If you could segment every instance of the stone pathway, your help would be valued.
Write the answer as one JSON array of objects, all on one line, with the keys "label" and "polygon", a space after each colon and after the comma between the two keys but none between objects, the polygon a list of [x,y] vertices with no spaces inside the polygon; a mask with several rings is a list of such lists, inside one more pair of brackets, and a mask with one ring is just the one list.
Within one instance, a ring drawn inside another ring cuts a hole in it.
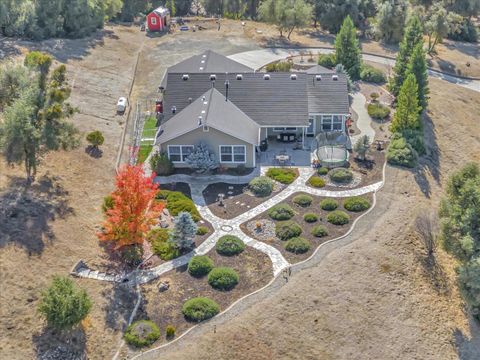
[{"label": "stone pathway", "polygon": [[[244,233],[240,228],[241,224],[264,212],[273,206],[283,201],[294,193],[303,192],[325,197],[344,197],[357,196],[376,191],[383,185],[383,181],[360,188],[347,190],[335,191],[311,188],[305,184],[314,173],[315,169],[308,167],[298,168],[299,174],[297,179],[279,193],[256,207],[232,219],[223,219],[214,215],[208,207],[203,196],[203,191],[211,182],[187,175],[175,175],[175,181],[172,176],[156,179],[165,182],[178,181],[189,183],[192,198],[202,218],[211,223],[215,231],[204,242],[191,252],[147,270],[136,270],[126,274],[118,274],[114,275],[102,273],[87,268],[85,264],[79,262],[72,271],[73,275],[80,277],[113,282],[123,282],[133,286],[151,281],[165,273],[188,263],[191,258],[196,255],[204,255],[213,249],[220,237],[228,234],[237,236],[246,244],[268,255],[272,263],[274,277],[290,265],[290,264],[277,249],[263,242],[255,240]],[[230,177],[219,180],[217,174],[213,181],[221,181],[236,183],[243,183],[248,181],[243,177]],[[254,176],[251,174],[246,177]]]},{"label": "stone pathway", "polygon": [[357,128],[360,130],[360,134],[352,136],[350,136],[352,145],[354,145],[361,136],[365,135],[369,136],[370,142],[373,142],[375,136],[375,132],[371,125],[372,120],[365,106],[367,100],[363,94],[358,91],[351,94],[353,100],[351,106],[352,108],[358,116],[356,123]]}]

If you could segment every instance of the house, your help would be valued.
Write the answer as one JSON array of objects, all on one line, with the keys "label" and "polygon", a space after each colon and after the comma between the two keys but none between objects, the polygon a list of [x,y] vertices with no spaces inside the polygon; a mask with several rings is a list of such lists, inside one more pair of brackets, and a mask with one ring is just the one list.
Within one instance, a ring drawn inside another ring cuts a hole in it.
[{"label": "house", "polygon": [[152,32],[167,31],[170,23],[170,13],[168,9],[163,7],[158,7],[148,14],[146,18],[146,23],[148,31]]},{"label": "house", "polygon": [[202,54],[191,57],[167,69],[160,87],[163,94],[163,107],[164,111],[160,127],[157,133],[156,142],[161,151],[166,151],[169,157],[176,167],[187,167],[185,160],[197,144],[203,141],[216,156],[221,166],[230,167],[241,165],[254,168],[258,163],[259,153],[265,148],[265,144],[274,144],[280,142],[284,146],[299,145],[303,148],[307,148],[318,133],[335,132],[347,134],[346,121],[349,111],[349,102],[346,78],[344,74],[337,74],[329,70],[319,67],[309,72],[284,72],[262,73],[212,51],[207,51]]}]

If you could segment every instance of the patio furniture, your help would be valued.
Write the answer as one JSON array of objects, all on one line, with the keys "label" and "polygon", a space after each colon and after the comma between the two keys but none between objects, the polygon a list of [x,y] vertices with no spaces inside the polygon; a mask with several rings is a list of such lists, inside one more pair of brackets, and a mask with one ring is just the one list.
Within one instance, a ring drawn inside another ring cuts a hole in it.
[{"label": "patio furniture", "polygon": [[277,140],[281,141],[282,142],[292,142],[296,141],[296,134],[294,133],[282,133],[277,136]]},{"label": "patio furniture", "polygon": [[276,155],[275,158],[280,165],[284,165],[290,160],[290,156],[286,154],[279,154],[281,155]]}]

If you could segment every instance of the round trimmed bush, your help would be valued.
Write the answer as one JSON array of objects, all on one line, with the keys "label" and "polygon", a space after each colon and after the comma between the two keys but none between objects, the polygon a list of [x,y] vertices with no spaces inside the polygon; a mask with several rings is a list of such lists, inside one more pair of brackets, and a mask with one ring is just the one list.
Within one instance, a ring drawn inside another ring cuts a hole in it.
[{"label": "round trimmed bush", "polygon": [[245,245],[238,237],[231,235],[226,235],[221,237],[218,241],[216,245],[216,251],[221,255],[227,256],[231,256],[239,254],[245,249]]},{"label": "round trimmed bush", "polygon": [[251,180],[249,184],[249,188],[256,196],[263,197],[268,196],[272,193],[274,184],[272,180],[269,178],[265,176],[261,176],[255,178]]},{"label": "round trimmed bush", "polygon": [[310,206],[313,200],[314,199],[310,196],[303,194],[299,195],[298,195],[293,198],[293,202],[298,205],[303,207],[307,207]]},{"label": "round trimmed bush", "polygon": [[296,223],[292,221],[286,221],[278,223],[277,222],[275,230],[276,236],[282,240],[287,240],[294,237],[298,237],[302,232],[302,230],[300,226]]},{"label": "round trimmed bush", "polygon": [[220,267],[212,269],[208,276],[208,283],[214,288],[218,290],[227,291],[232,289],[238,284],[239,278],[238,274],[232,269],[227,267]]},{"label": "round trimmed bush", "polygon": [[219,305],[214,301],[208,298],[202,297],[198,297],[190,299],[184,303],[182,308],[182,312],[184,316],[187,320],[192,321],[198,322],[209,319],[219,313],[220,309]]},{"label": "round trimmed bush", "polygon": [[353,175],[352,171],[349,170],[344,168],[338,168],[329,172],[329,176],[332,181],[338,183],[348,183],[352,181],[353,179]]},{"label": "round trimmed bush", "polygon": [[315,176],[312,176],[308,181],[309,184],[313,187],[317,188],[321,188],[325,186],[326,185],[325,180],[319,177]]},{"label": "round trimmed bush", "polygon": [[278,204],[274,206],[268,211],[268,214],[272,219],[277,220],[287,220],[291,219],[294,215],[294,210],[287,204]]},{"label": "round trimmed bush", "polygon": [[317,171],[318,175],[327,175],[329,171],[329,169],[325,167],[319,167]]},{"label": "round trimmed bush", "polygon": [[385,119],[390,113],[390,109],[386,106],[382,104],[378,103],[369,103],[367,107],[367,111],[370,116],[371,117],[377,119]]},{"label": "round trimmed bush", "polygon": [[317,225],[312,229],[311,234],[316,237],[323,237],[328,236],[328,232],[326,227],[322,225]]},{"label": "round trimmed bush", "polygon": [[296,237],[289,240],[285,243],[285,250],[297,254],[302,254],[306,252],[310,249],[310,245],[311,246],[309,241],[303,238],[299,237]]},{"label": "round trimmed bush", "polygon": [[350,197],[352,198],[347,198],[344,202],[344,208],[350,211],[355,212],[359,212],[367,210],[370,206],[370,202],[366,199],[362,197]]},{"label": "round trimmed bush", "polygon": [[137,347],[141,347],[150,345],[156,341],[160,336],[160,331],[158,327],[154,322],[147,320],[141,320],[133,323],[128,327],[125,333],[124,337],[125,341],[129,344]]},{"label": "round trimmed bush", "polygon": [[166,328],[166,337],[169,338],[173,338],[175,335],[176,331],[175,327],[171,325],[167,325]]},{"label": "round trimmed bush", "polygon": [[327,199],[322,200],[320,203],[320,207],[324,210],[328,211],[332,211],[336,209],[338,207],[338,203],[336,200],[327,198]]},{"label": "round trimmed bush", "polygon": [[209,229],[205,226],[198,226],[197,228],[196,235],[202,236],[208,233],[209,231]]},{"label": "round trimmed bush", "polygon": [[338,210],[337,210],[330,212],[327,216],[327,221],[335,225],[344,225],[348,223],[350,219],[350,216],[346,213],[342,211]]},{"label": "round trimmed bush", "polygon": [[304,221],[308,223],[312,223],[317,221],[318,220],[318,216],[316,214],[312,213],[306,213],[304,216]]},{"label": "round trimmed bush", "polygon": [[200,277],[208,274],[214,267],[214,263],[208,256],[204,255],[202,256],[195,256],[191,258],[188,264],[188,271],[192,276],[196,277]]}]

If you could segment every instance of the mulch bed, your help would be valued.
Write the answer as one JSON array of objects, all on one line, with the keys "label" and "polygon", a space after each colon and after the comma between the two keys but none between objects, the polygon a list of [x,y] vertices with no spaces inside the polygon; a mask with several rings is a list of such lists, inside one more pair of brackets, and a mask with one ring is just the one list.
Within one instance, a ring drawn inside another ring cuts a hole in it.
[{"label": "mulch bed", "polygon": [[[231,219],[259,205],[275,195],[285,187],[282,184],[275,182],[274,190],[270,196],[264,197],[257,197],[247,190],[248,184],[239,184],[217,183],[211,184],[204,190],[203,195],[208,206],[212,213],[217,216],[224,219]],[[218,194],[225,193],[224,206],[220,206],[218,202]]]},{"label": "mulch bed", "polygon": [[[210,298],[218,303],[221,312],[236,300],[266,285],[273,277],[272,265],[268,256],[250,247],[246,247],[242,253],[236,256],[228,257],[217,254],[216,250],[212,249],[208,254],[217,267],[224,266],[233,268],[239,275],[239,282],[234,289],[224,292],[213,289],[208,283],[207,276],[200,278],[194,278],[188,272],[186,266],[170,271],[157,280],[142,286],[144,302],[137,316],[138,319],[147,318],[153,321],[160,327],[161,337],[155,344],[155,346],[168,341],[165,338],[165,329],[167,325],[173,325],[176,329],[177,336],[195,324],[184,319],[181,309],[185,301],[191,298],[201,296]],[[160,292],[157,286],[162,282],[168,281],[170,286],[168,290]]]},{"label": "mulch bed", "polygon": [[[346,233],[350,228],[355,219],[365,212],[351,212],[344,209],[343,204],[345,198],[334,198],[339,204],[337,210],[342,210],[350,215],[350,222],[345,225],[339,226],[328,223],[326,219],[328,212],[320,208],[320,201],[326,198],[300,192],[292,195],[282,202],[290,205],[295,210],[296,214],[291,220],[299,224],[302,229],[302,234],[299,236],[311,241],[311,247],[309,251],[303,254],[294,254],[285,250],[284,247],[285,242],[276,237],[266,240],[253,231],[249,231],[248,227],[253,228],[247,225],[251,222],[255,223],[260,220],[270,220],[276,223],[280,222],[270,218],[266,212],[263,213],[241,225],[241,229],[248,235],[260,241],[262,241],[278,249],[289,262],[294,263],[301,261],[309,257],[319,245],[330,239],[336,238]],[[307,207],[300,207],[293,202],[293,198],[301,194],[305,194],[311,196],[313,200],[312,204]],[[312,235],[311,232],[316,225],[324,225],[327,229],[329,235],[325,237],[319,238]],[[319,219],[313,223],[308,223],[304,221],[303,216],[307,213],[313,213],[317,215]],[[372,193],[361,196],[368,199],[372,204],[373,198]]]},{"label": "mulch bed", "polygon": [[177,191],[182,193],[188,197],[191,198],[191,192],[190,187],[187,183],[181,182],[173,182],[175,183],[170,183],[160,184],[160,185],[159,189],[162,190]]}]

